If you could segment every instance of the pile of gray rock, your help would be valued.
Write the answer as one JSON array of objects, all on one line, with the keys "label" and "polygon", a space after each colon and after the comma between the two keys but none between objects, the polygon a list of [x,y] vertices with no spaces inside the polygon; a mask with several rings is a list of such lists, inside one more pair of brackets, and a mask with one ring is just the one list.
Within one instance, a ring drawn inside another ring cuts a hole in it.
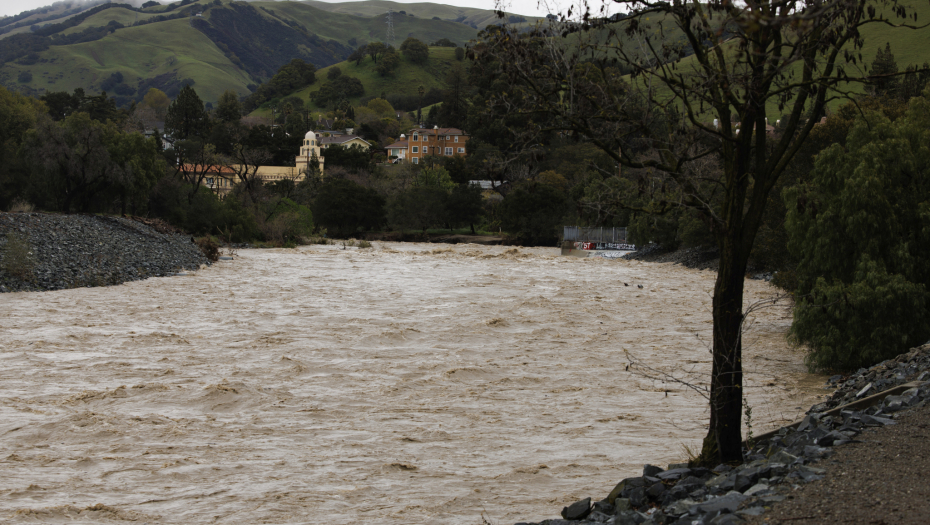
[{"label": "pile of gray rock", "polygon": [[919,374],[930,369],[930,344],[925,344],[899,356],[882,362],[867,369],[860,369],[847,377],[836,375],[829,378],[827,388],[836,389],[829,399],[812,407],[808,413],[821,412],[841,405],[850,403],[863,398],[915,379]]},{"label": "pile of gray rock", "polygon": [[703,269],[716,270],[719,262],[719,253],[716,247],[697,247],[674,250],[669,250],[659,245],[651,244],[643,247],[639,250],[625,255],[623,259],[662,263],[671,262],[695,269]]},{"label": "pile of gray rock", "polygon": [[[830,456],[834,447],[853,442],[864,430],[895,424],[895,413],[930,403],[930,343],[846,378],[832,377],[828,384],[841,386],[828,402],[815,405],[798,426],[786,427],[744,448],[745,462],[738,466],[720,465],[714,468],[689,468],[687,464],[671,464],[667,470],[651,465],[645,465],[642,475],[622,480],[606,498],[593,503],[587,498],[564,508],[561,519],[545,520],[537,524],[521,523],[516,525],[585,525],[602,524],[625,525],[716,525],[741,523],[748,517],[761,515],[767,506],[786,498],[784,492],[801,484],[822,479],[826,471],[815,466],[817,462]],[[859,409],[832,409],[900,385],[906,382],[916,382],[917,386],[883,398],[875,404]]]},{"label": "pile of gray rock", "polygon": [[39,213],[0,213],[0,292],[58,290],[78,287],[110,285],[152,277],[173,275],[184,270],[195,270],[210,262],[189,236],[177,233],[162,232],[139,222],[122,218],[87,215],[62,215]]}]

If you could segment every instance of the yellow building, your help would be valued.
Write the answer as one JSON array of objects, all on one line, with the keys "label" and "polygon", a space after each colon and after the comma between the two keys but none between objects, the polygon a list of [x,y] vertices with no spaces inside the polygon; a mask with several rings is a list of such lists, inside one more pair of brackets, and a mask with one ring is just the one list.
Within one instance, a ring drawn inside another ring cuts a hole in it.
[{"label": "yellow building", "polygon": [[[295,159],[295,166],[257,166],[253,174],[264,184],[285,180],[291,180],[296,183],[303,180],[310,164],[315,156],[318,161],[318,167],[322,175],[324,167],[324,159],[322,155],[321,134],[312,130],[306,133],[299,153]],[[208,168],[207,176],[202,183],[221,196],[227,194],[239,180],[240,174],[252,173],[252,169],[246,169],[241,165],[218,165]]]},{"label": "yellow building", "polygon": [[323,136],[320,140],[321,144],[321,148],[325,150],[327,148],[334,145],[338,145],[348,149],[353,146],[357,146],[368,152],[370,148],[371,144],[358,136],[350,134],[345,135],[337,135]]}]

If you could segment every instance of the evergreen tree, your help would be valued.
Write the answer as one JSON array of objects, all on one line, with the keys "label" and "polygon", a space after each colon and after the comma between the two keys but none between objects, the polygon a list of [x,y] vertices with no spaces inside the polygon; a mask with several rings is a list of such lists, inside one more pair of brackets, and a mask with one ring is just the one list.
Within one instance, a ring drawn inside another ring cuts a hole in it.
[{"label": "evergreen tree", "polygon": [[447,75],[445,80],[448,87],[443,93],[443,102],[440,108],[439,119],[444,127],[464,128],[467,119],[468,103],[467,98],[469,90],[468,79],[464,67],[459,64],[454,64],[450,71]]},{"label": "evergreen tree", "polygon": [[221,121],[230,123],[237,122],[241,119],[241,105],[238,96],[235,91],[227,90],[220,96],[216,111],[216,118]]},{"label": "evergreen tree", "polygon": [[819,154],[810,180],[786,191],[788,247],[798,259],[796,306],[791,333],[796,340],[810,346],[809,367],[822,370],[851,370],[873,364],[926,341],[930,334],[930,196],[930,100],[913,98],[907,116],[892,122],[879,113],[869,113],[850,130],[845,147],[835,144]]},{"label": "evergreen tree", "polygon": [[873,61],[869,72],[872,77],[869,91],[875,96],[891,98],[896,96],[899,82],[898,78],[892,75],[898,74],[898,68],[893,54],[890,47],[890,43],[886,43],[885,50],[879,48]]},{"label": "evergreen tree", "polygon": [[202,136],[206,131],[209,123],[207,114],[202,101],[190,85],[185,85],[175,100],[168,108],[165,123],[165,131],[176,140],[183,140],[194,137]]}]

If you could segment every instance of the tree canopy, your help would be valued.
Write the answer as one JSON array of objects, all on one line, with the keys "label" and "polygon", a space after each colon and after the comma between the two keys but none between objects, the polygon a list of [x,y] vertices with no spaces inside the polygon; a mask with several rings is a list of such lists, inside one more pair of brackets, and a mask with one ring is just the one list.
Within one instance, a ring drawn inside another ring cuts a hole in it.
[{"label": "tree canopy", "polygon": [[429,57],[429,50],[427,45],[423,42],[413,37],[409,37],[400,45],[400,50],[407,59],[416,64],[422,64],[426,63]]},{"label": "tree canopy", "polygon": [[819,154],[809,178],[786,192],[788,246],[799,261],[797,269],[798,288],[792,335],[812,349],[807,362],[815,370],[851,370],[896,356],[901,349],[920,345],[930,336],[930,232],[926,227],[930,218],[930,141],[930,101],[923,97],[912,98],[906,116],[893,122],[880,113],[870,112],[854,124],[844,146],[836,143]]}]

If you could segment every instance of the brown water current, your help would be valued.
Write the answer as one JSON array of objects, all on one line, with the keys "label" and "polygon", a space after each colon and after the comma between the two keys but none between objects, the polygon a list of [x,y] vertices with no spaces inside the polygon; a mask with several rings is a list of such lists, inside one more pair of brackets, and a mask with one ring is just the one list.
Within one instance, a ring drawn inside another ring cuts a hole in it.
[{"label": "brown water current", "polygon": [[[371,250],[316,245],[292,250],[241,250],[236,258],[185,276],[157,278],[111,287],[0,295],[0,522],[89,523],[122,520],[175,523],[482,524],[482,513],[495,525],[556,516],[561,506],[583,497],[603,498],[619,479],[640,473],[643,463],[665,464],[685,459],[683,445],[698,446],[708,417],[705,399],[688,387],[627,371],[628,355],[650,367],[705,385],[710,366],[711,301],[714,273],[667,264],[560,257],[557,249],[377,243]],[[744,362],[753,428],[757,433],[793,419],[822,395],[822,378],[805,373],[802,353],[784,342],[791,314],[784,303],[756,311],[746,328]],[[775,297],[778,291],[763,281],[746,281],[746,305]]]}]

